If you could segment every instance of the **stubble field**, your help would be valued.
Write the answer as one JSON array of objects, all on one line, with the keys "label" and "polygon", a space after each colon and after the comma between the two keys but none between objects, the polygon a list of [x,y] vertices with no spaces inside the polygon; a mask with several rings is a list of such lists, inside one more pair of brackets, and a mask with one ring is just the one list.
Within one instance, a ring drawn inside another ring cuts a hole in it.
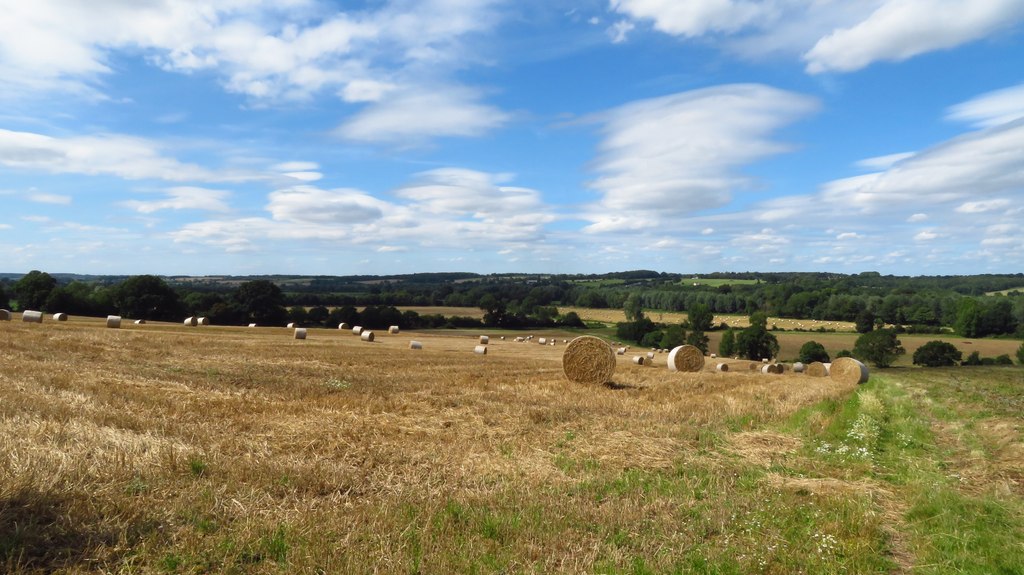
[{"label": "stubble field", "polygon": [[[336,330],[310,330],[309,339],[297,342],[285,328],[190,328],[162,323],[105,330],[100,320],[76,320],[66,323],[0,323],[0,571],[11,573],[509,573],[805,573],[941,572],[1020,569],[1022,530],[1021,369],[936,371],[893,370],[856,389],[826,379],[735,373],[671,374],[659,354],[655,367],[636,367],[620,355],[614,386],[582,387],[561,375],[562,332],[555,347],[492,338],[487,356],[472,354],[475,337],[436,332],[379,336],[373,344]],[[947,549],[949,534],[983,539],[969,554]],[[423,342],[424,350],[407,350],[410,338]],[[942,509],[961,506],[954,518]]]}]

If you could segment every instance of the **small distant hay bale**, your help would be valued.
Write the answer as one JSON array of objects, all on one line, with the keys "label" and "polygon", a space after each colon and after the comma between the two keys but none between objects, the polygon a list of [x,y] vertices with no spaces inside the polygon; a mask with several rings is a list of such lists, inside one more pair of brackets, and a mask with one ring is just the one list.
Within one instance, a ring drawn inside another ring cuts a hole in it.
[{"label": "small distant hay bale", "polygon": [[619,355],[624,355],[627,349],[628,348],[623,347],[619,347],[616,351],[616,354]]},{"label": "small distant hay bale", "polygon": [[513,340],[516,342],[525,342],[526,340],[525,338],[520,336],[521,337],[517,337]]},{"label": "small distant hay bale", "polygon": [[363,327],[361,326],[353,326],[351,331],[353,335],[359,336],[361,335],[363,331]]},{"label": "small distant hay bale", "polygon": [[573,339],[565,348],[562,357],[563,372],[570,381],[581,384],[594,385],[604,384],[612,379],[616,366],[615,354],[609,344],[600,338],[592,336],[581,336]]},{"label": "small distant hay bale", "polygon": [[793,371],[796,373],[803,373],[805,370],[805,365],[801,362],[797,362],[793,364]]},{"label": "small distant hay bale", "polygon": [[557,344],[553,341],[552,341],[547,345],[551,346],[555,346]]},{"label": "small distant hay bale", "polygon": [[759,371],[762,369],[763,365],[759,363],[755,362],[751,362],[748,366],[749,371]]},{"label": "small distant hay bale", "polygon": [[765,365],[762,365],[761,373],[766,374],[774,374],[778,375],[783,373],[783,369],[781,365],[777,364],[769,364]]},{"label": "small distant hay bale", "polygon": [[549,342],[547,342],[547,338],[543,338],[543,337],[538,339],[538,343],[541,345],[545,345]]},{"label": "small distant hay bale", "polygon": [[717,358],[717,354],[713,353],[711,353],[710,356],[711,359]]},{"label": "small distant hay bale", "polygon": [[307,336],[307,328],[294,328],[294,339],[301,340],[305,340]]},{"label": "small distant hay bale", "polygon": [[252,323],[248,324],[249,329],[250,328],[254,328],[257,327],[257,324],[255,323]]},{"label": "small distant hay bale", "polygon": [[11,312],[8,310],[4,309],[0,309],[0,321],[11,321]]},{"label": "small distant hay bale", "polygon": [[486,355],[488,349],[486,345],[477,345],[474,349],[474,354]]},{"label": "small distant hay bale", "polygon": [[206,326],[210,325],[209,319],[206,317],[199,317],[197,320],[198,325],[201,326]]},{"label": "small distant hay bale", "polygon": [[506,339],[505,336],[500,336],[500,340],[504,341]]},{"label": "small distant hay bale", "polygon": [[865,364],[851,357],[841,357],[833,361],[829,370],[830,376],[833,380],[852,385],[866,383],[869,378],[869,371]]},{"label": "small distant hay bale", "polygon": [[294,322],[289,322],[286,326],[286,328],[290,329],[297,328],[297,324]]},{"label": "small distant hay bale", "polygon": [[769,359],[767,358],[763,358],[762,360],[762,364],[767,364],[769,363]]},{"label": "small distant hay bale", "polygon": [[399,334],[400,330],[399,326],[395,325],[393,325],[388,328],[388,333],[393,335],[395,334]]},{"label": "small distant hay bale", "polygon": [[106,321],[106,327],[109,328],[116,329],[120,328],[122,317],[113,315],[108,315]]},{"label": "small distant hay bale", "polygon": [[346,330],[351,329],[351,325],[350,327],[349,324],[345,322],[341,322],[340,324],[339,322],[338,329],[341,330]]},{"label": "small distant hay bale", "polygon": [[144,325],[147,323],[145,319],[137,319],[139,320],[135,320],[134,323],[136,325]]},{"label": "small distant hay bale", "polygon": [[729,370],[729,365],[725,363],[718,363],[715,368],[717,372],[728,372]]},{"label": "small distant hay bale", "polygon": [[421,350],[422,348],[422,344],[420,341],[412,340],[409,344],[409,349],[416,350]]},{"label": "small distant hay bale", "polygon": [[42,323],[43,319],[43,314],[41,311],[29,310],[24,310],[22,313],[22,321],[28,323]]},{"label": "small distant hay bale", "polygon": [[[483,335],[479,337],[479,342],[481,345],[485,345],[489,344],[489,336]],[[543,343],[543,340],[541,340],[541,343]]]},{"label": "small distant hay bale", "polygon": [[360,335],[361,340],[365,342],[373,342],[375,337],[373,331],[369,330],[364,330]]},{"label": "small distant hay bale", "polygon": [[196,317],[188,317],[183,321],[183,325],[193,327],[198,325],[198,321]]},{"label": "small distant hay bale", "polygon": [[66,313],[56,313],[52,315],[52,319],[55,321],[67,321],[68,317]]},{"label": "small distant hay bale", "polygon": [[691,345],[682,345],[674,348],[670,353],[668,359],[668,368],[671,371],[686,372],[698,372],[702,370],[704,365],[704,356],[700,349]]},{"label": "small distant hay bale", "polygon": [[655,352],[651,351],[646,354],[647,358],[653,360],[655,356]]},{"label": "small distant hay bale", "polygon": [[632,363],[636,364],[637,365],[644,366],[648,364],[648,358],[647,358],[643,356],[634,356],[632,359]]},{"label": "small distant hay bale", "polygon": [[825,377],[829,375],[829,365],[821,362],[813,362],[806,365],[804,373],[809,376],[814,377]]}]

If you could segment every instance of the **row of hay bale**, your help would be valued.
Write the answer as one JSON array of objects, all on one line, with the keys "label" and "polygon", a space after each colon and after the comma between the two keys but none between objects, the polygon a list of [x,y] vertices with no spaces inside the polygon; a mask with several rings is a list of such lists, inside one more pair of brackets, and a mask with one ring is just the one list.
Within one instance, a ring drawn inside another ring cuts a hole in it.
[{"label": "row of hay bale", "polygon": [[192,327],[201,326],[206,326],[210,325],[209,319],[205,317],[190,316],[183,321],[183,325]]},{"label": "row of hay bale", "polygon": [[[24,310],[22,313],[22,321],[25,323],[43,323],[44,314],[40,311],[34,310]],[[106,320],[106,327],[111,328],[119,328],[122,320],[120,316],[109,315]],[[65,313],[55,313],[51,315],[53,321],[63,322],[68,320],[68,315]],[[5,321],[11,321],[12,313],[8,310],[0,310],[0,320]],[[145,320],[137,320],[135,324],[145,323]]]},{"label": "row of hay bale", "polygon": [[[605,340],[592,336],[579,336],[568,344],[562,356],[564,374],[570,381],[586,384],[602,384],[610,381],[616,366],[615,356],[622,348],[615,350]],[[852,358],[839,358],[829,366],[809,364],[804,371],[809,375],[816,375],[821,369],[835,380],[850,384],[862,384],[868,380],[869,374],[866,366],[861,362]],[[703,370],[706,358],[699,348],[691,345],[683,345],[670,350],[667,368],[674,372],[699,372]],[[783,374],[786,368],[780,363],[764,363],[760,364],[751,362],[751,369],[766,374]],[[650,365],[655,353],[651,352],[646,355],[637,355],[632,358],[632,363],[641,366]],[[729,372],[729,364],[720,361],[715,367],[716,372]]]}]

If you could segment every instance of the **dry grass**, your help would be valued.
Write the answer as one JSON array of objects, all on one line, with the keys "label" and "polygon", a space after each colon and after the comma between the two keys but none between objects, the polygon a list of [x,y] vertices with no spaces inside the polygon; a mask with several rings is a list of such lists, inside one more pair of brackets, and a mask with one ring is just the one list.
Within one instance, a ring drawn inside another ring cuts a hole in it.
[{"label": "dry grass", "polygon": [[[371,345],[338,330],[309,330],[308,340],[297,342],[286,328],[195,328],[155,323],[107,331],[102,320],[73,319],[66,323],[3,325],[0,334],[0,569],[9,572],[90,571],[406,572],[414,562],[425,572],[467,571],[483,556],[523,570],[590,571],[603,561],[629,564],[603,541],[607,529],[635,519],[667,527],[680,519],[662,499],[646,503],[627,498],[600,503],[565,495],[582,481],[606,481],[635,470],[654,474],[693,459],[707,429],[724,428],[741,418],[747,425],[776,420],[819,401],[846,397],[853,388],[791,374],[768,377],[748,372],[669,374],[661,354],[659,369],[632,370],[621,356],[613,385],[594,388],[572,384],[561,375],[561,348],[493,339],[487,357],[473,355],[474,337],[422,332],[380,337]],[[535,526],[519,536],[510,512],[565,518],[554,534]],[[654,558],[663,542],[635,543],[632,553]],[[423,343],[422,351],[406,350],[410,336]]]},{"label": "dry grass", "polygon": [[[813,331],[822,328],[839,332],[855,332],[855,324],[851,322],[832,321],[770,317],[768,321],[769,328],[774,325],[780,329]],[[575,311],[584,321],[598,321],[608,323],[626,322],[624,311],[620,309],[601,309],[564,306],[559,308],[559,313],[564,314]],[[670,324],[679,324],[688,318],[687,312],[671,312],[645,311],[645,315],[656,322]],[[749,317],[745,315],[736,315],[716,314],[713,319],[713,323],[717,326],[723,322],[734,328],[742,328],[749,327]]]}]

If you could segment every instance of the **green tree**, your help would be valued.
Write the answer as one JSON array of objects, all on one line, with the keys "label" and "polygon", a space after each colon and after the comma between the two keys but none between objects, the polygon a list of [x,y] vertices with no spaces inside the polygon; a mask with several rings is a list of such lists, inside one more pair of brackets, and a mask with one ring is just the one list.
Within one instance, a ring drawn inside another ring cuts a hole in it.
[{"label": "green tree", "polygon": [[766,358],[772,358],[777,356],[780,348],[776,337],[767,331],[767,315],[762,312],[756,312],[750,315],[750,326],[740,331],[736,338],[736,352],[741,356],[753,360],[760,360]]},{"label": "green tree", "polygon": [[736,352],[736,339],[735,332],[732,328],[725,330],[719,345],[718,355],[725,357],[732,357]]},{"label": "green tree", "polygon": [[950,343],[938,340],[934,340],[926,343],[916,350],[912,356],[913,364],[928,367],[937,367],[957,365],[962,359],[962,352]]},{"label": "green tree", "polygon": [[20,310],[42,310],[51,291],[57,287],[57,281],[49,273],[32,270],[16,282],[14,289],[18,302]]},{"label": "green tree", "polygon": [[0,309],[8,309],[9,311],[10,305],[8,296],[2,285],[0,285]]},{"label": "green tree", "polygon": [[631,293],[626,299],[624,305],[624,312],[627,322],[637,322],[644,319],[641,297],[635,293]]},{"label": "green tree", "polygon": [[120,315],[131,318],[164,321],[180,321],[185,311],[177,293],[161,278],[153,275],[141,275],[131,277],[122,282],[112,290],[113,302]]},{"label": "green tree", "polygon": [[324,326],[330,312],[325,306],[320,305],[312,308],[308,311],[307,320],[311,325]]},{"label": "green tree", "polygon": [[585,328],[586,325],[575,311],[570,311],[560,318],[559,324],[565,327],[580,328]]},{"label": "green tree", "polygon": [[666,329],[659,343],[659,347],[662,349],[671,349],[683,344],[686,340],[686,332],[681,325],[669,325]]},{"label": "green tree", "polygon": [[963,360],[961,365],[966,366],[977,366],[982,365],[980,354],[978,351],[974,351],[969,354],[967,358]]},{"label": "green tree", "polygon": [[688,313],[688,320],[691,331],[686,338],[686,343],[696,347],[706,354],[708,353],[709,339],[705,332],[711,329],[713,324],[713,314],[707,305],[699,303],[690,306]]},{"label": "green tree", "polygon": [[957,306],[956,317],[954,324],[954,331],[959,335],[966,337],[978,337],[981,320],[981,312],[979,303],[976,299],[967,297],[961,299]]},{"label": "green tree", "polygon": [[865,309],[858,313],[855,319],[855,328],[858,333],[866,333],[874,329],[875,319],[875,315],[870,311]]},{"label": "green tree", "polygon": [[232,299],[236,302],[243,312],[248,323],[255,323],[266,326],[281,325],[287,322],[288,314],[284,305],[285,300],[284,295],[279,286],[268,280],[254,280],[240,284],[232,295]]},{"label": "green tree", "polygon": [[856,340],[853,352],[854,356],[859,359],[871,362],[880,368],[889,367],[901,355],[905,354],[905,350],[901,345],[901,341],[897,339],[895,331],[891,329],[880,329],[863,334]]},{"label": "green tree", "polygon": [[1024,365],[1024,343],[1022,343],[1020,347],[1017,349],[1016,354],[1017,359],[1020,364]]},{"label": "green tree", "polygon": [[798,355],[799,361],[803,363],[822,362],[828,363],[831,360],[829,354],[821,343],[812,340],[804,343],[799,350]]}]

